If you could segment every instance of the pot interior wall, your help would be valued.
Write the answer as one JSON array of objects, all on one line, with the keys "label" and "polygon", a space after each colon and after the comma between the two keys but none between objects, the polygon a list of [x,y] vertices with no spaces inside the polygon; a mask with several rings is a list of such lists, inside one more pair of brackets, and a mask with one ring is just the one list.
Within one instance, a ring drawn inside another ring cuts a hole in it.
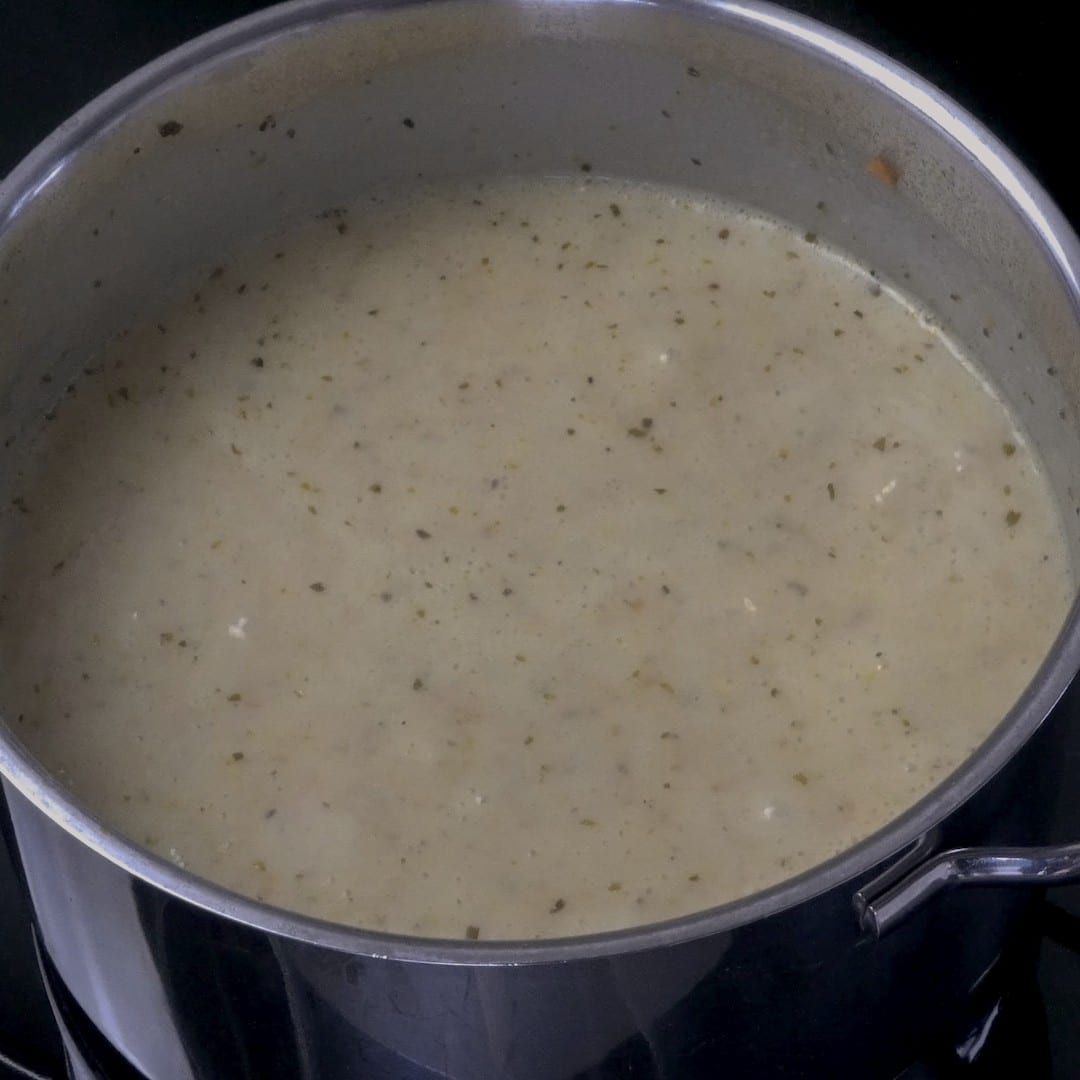
[{"label": "pot interior wall", "polygon": [[[158,91],[101,130],[90,143],[43,165],[36,191],[0,207],[0,380],[0,439],[7,457],[2,484],[11,485],[23,453],[61,392],[110,337],[148,316],[179,289],[191,288],[244,241],[354,199],[372,185],[464,174],[528,173],[639,178],[715,192],[789,221],[861,260],[914,297],[958,339],[977,344],[979,361],[1039,448],[1059,497],[1074,559],[1080,570],[1080,508],[1071,478],[1080,455],[1080,326],[1060,273],[1000,187],[950,137],[836,62],[823,63],[797,42],[770,40],[753,20],[693,5],[609,3],[509,4],[462,2],[344,14],[319,25],[282,23],[268,47],[238,46],[230,57],[182,72],[163,69]],[[876,156],[886,159],[900,176],[893,186],[866,168]]]}]

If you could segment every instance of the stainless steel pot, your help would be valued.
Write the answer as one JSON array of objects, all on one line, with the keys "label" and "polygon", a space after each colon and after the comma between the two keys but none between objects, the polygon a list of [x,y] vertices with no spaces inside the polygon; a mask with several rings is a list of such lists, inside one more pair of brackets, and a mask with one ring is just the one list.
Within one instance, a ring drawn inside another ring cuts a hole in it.
[{"label": "stainless steel pot", "polygon": [[[919,297],[951,333],[978,343],[985,368],[1040,450],[1065,513],[1071,551],[1080,568],[1080,505],[1073,479],[1080,452],[1080,246],[1038,185],[984,129],[924,82],[851,40],[769,5],[712,0],[435,0],[431,2],[300,0],[239,22],[191,43],[118,85],[65,124],[0,186],[0,438],[6,483],[56,395],[102,344],[192,271],[244,239],[348,199],[374,181],[477,172],[591,172],[692,185],[724,194],[811,229]],[[153,856],[103,827],[38,766],[9,730],[0,728],[0,767],[10,815],[6,834],[20,861],[53,994],[114,1069],[158,1079],[297,1077],[491,1078],[791,1076],[888,1076],[931,1039],[964,1034],[1022,928],[1037,887],[1080,874],[1077,847],[999,851],[1000,844],[1045,844],[1062,734],[1077,708],[1069,686],[1080,660],[1080,628],[1076,607],[1036,678],[982,748],[932,794],[875,836],[822,866],[751,898],[672,922],[604,935],[535,943],[440,942],[374,934],[302,918],[223,891]],[[891,185],[866,168],[875,157],[887,161],[899,180]],[[1007,879],[1029,889],[986,888]]]}]

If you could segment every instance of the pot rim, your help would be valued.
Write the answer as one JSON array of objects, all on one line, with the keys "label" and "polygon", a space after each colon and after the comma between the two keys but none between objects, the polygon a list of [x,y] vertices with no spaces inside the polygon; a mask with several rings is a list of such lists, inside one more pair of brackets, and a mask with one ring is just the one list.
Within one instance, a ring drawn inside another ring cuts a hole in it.
[{"label": "pot rim", "polygon": [[[512,966],[573,961],[674,946],[779,914],[862,875],[915,842],[974,794],[1022,747],[1047,718],[1080,666],[1080,599],[1076,599],[1054,644],[1022,695],[980,747],[919,802],[864,840],[804,872],[750,896],[671,920],[596,934],[526,941],[464,941],[379,933],[301,915],[237,894],[176,866],[113,831],[84,808],[40,764],[0,718],[0,774],[11,787],[78,841],[144,882],[210,912],[280,936],[357,955],[414,962],[461,965]],[[530,0],[537,5],[549,2],[664,7],[692,18],[723,23],[777,39],[843,71],[873,91],[890,96],[962,148],[1013,204],[1055,265],[1080,320],[1080,242],[1047,193],[1016,157],[972,115],[920,76],[853,37],[772,4],[753,0]],[[152,61],[96,97],[47,137],[0,184],[0,238],[16,218],[45,188],[61,179],[68,163],[149,99],[240,54],[260,50],[282,35],[297,34],[336,18],[447,3],[501,3],[507,0],[291,0],[212,30]],[[852,932],[858,931],[853,909]]]}]

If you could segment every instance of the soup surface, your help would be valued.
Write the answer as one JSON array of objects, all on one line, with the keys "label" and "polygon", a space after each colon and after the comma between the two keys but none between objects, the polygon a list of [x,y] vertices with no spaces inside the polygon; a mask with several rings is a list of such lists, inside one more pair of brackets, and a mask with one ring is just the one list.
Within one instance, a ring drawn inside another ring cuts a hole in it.
[{"label": "soup surface", "polygon": [[956,348],[891,290],[802,234],[678,191],[593,182],[505,180],[366,197],[213,268],[173,306],[112,344],[70,393],[23,462],[0,561],[3,702],[16,731],[106,821],[189,870],[276,905],[384,931],[480,939],[569,935],[665,919],[744,895],[803,870],[869,834],[925,794],[981,742],[1025,686],[1062,621],[1072,589],[1056,509],[1023,437]]}]

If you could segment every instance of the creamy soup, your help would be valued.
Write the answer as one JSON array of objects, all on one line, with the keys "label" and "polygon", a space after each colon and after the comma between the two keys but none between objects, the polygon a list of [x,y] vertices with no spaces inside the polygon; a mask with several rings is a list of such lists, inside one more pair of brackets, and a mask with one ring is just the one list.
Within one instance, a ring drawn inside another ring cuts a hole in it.
[{"label": "creamy soup", "polygon": [[873,832],[928,791],[979,745],[1025,686],[1058,629],[1073,590],[1055,506],[1025,439],[955,345],[894,291],[803,234],[684,192],[599,182],[505,180],[366,197],[213,267],[173,305],[109,346],[68,395],[21,466],[1,557],[3,704],[19,735],[105,821],[180,866],[275,905],[383,931],[479,939],[572,935],[668,918],[745,895],[805,869]]}]

